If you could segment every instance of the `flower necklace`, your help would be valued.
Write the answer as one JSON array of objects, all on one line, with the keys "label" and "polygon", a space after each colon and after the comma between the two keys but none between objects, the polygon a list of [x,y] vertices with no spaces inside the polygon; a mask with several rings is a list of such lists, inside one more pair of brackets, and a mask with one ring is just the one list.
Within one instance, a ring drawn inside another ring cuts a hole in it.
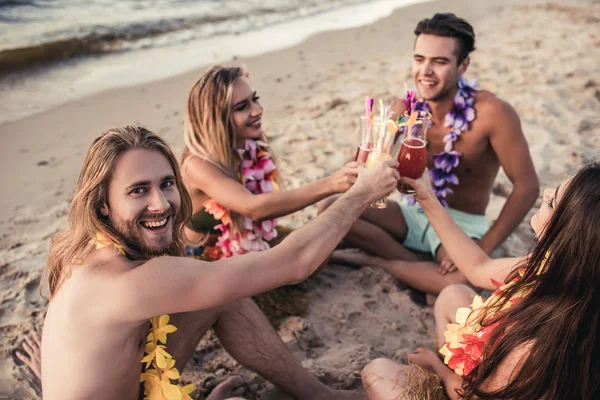
[{"label": "flower necklace", "polygon": [[[173,358],[166,350],[167,334],[175,332],[177,328],[169,323],[170,316],[167,314],[156,317],[150,318],[150,333],[148,334],[144,350],[145,354],[141,361],[145,366],[140,378],[140,382],[143,383],[144,391],[144,400],[192,400],[189,395],[194,389],[194,384],[189,384],[183,387],[177,384],[171,383],[171,380],[177,380],[181,377],[178,369],[174,367],[176,362]],[[110,246],[114,247],[122,254],[126,256],[123,247],[116,244],[101,232],[97,232],[92,242],[96,249]]]},{"label": "flower necklace", "polygon": [[[242,222],[243,232],[232,229],[231,215],[226,209],[210,198],[204,204],[205,210],[222,223],[214,227],[222,233],[217,240],[216,246],[220,249],[222,254],[220,258],[226,258],[251,252],[262,251],[270,249],[269,241],[277,236],[276,225],[277,219],[262,220],[257,222],[248,217],[244,216]],[[253,195],[280,191],[276,181],[277,173],[276,167],[268,150],[268,144],[262,141],[246,139],[244,149],[236,149],[242,161],[241,165],[242,183]]]},{"label": "flower necklace", "polygon": [[[493,332],[501,322],[497,321],[492,324],[485,324],[496,316],[507,312],[530,293],[532,287],[522,287],[506,302],[500,308],[500,302],[509,288],[517,284],[523,277],[526,270],[525,266],[517,268],[518,276],[505,284],[492,280],[492,283],[498,288],[484,301],[478,294],[474,297],[471,307],[461,307],[456,312],[456,323],[447,324],[447,329],[444,334],[445,343],[439,351],[444,357],[444,363],[456,373],[461,376],[469,375],[483,360],[483,350]],[[550,255],[548,251],[535,273],[539,276],[546,271],[547,262]]]},{"label": "flower necklace", "polygon": [[[449,127],[453,129],[443,138],[445,145],[443,151],[433,156],[434,167],[430,171],[430,176],[434,192],[441,203],[447,208],[446,197],[454,191],[448,187],[449,184],[456,185],[460,184],[458,178],[453,171],[459,164],[459,159],[462,153],[454,150],[454,144],[458,139],[462,133],[470,129],[470,124],[475,118],[475,113],[474,104],[476,91],[478,90],[476,80],[468,80],[460,76],[458,83],[458,90],[454,98],[452,110],[445,116],[444,127]],[[415,99],[415,93],[411,91],[407,91],[406,99],[403,100],[409,116],[412,110],[426,111],[431,112],[431,109],[426,101]],[[408,200],[410,204],[414,204],[414,197],[410,196]]]}]

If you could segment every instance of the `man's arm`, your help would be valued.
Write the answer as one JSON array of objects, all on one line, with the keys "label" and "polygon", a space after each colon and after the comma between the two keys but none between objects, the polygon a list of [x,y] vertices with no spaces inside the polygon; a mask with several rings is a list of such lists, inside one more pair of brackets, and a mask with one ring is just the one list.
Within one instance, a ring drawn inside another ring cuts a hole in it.
[{"label": "man's arm", "polygon": [[539,183],[529,151],[528,145],[523,134],[519,117],[513,108],[507,103],[493,96],[485,106],[486,119],[490,124],[490,141],[503,169],[514,186],[498,217],[489,230],[480,241],[480,246],[486,253],[490,254],[516,229],[533,205],[539,194]]},{"label": "man's arm", "polygon": [[376,168],[360,170],[359,177],[355,185],[328,209],[314,220],[291,234],[279,245],[268,251],[243,255],[208,263],[188,258],[170,257],[158,257],[103,283],[103,291],[110,294],[106,299],[105,309],[111,314],[107,317],[125,322],[135,322],[166,313],[183,312],[211,308],[288,284],[296,283],[305,279],[316,270],[346,234],[368,204],[391,193],[397,183],[397,172],[391,166],[396,166],[396,161],[389,161]]}]

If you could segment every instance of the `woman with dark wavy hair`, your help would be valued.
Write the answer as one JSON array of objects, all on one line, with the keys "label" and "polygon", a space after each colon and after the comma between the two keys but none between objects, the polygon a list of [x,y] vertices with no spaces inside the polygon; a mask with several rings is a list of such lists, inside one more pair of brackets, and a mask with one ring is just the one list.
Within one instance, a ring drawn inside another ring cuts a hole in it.
[{"label": "woman with dark wavy hair", "polygon": [[[591,163],[578,171],[576,175],[553,190],[545,190],[541,207],[530,221],[538,240],[531,253],[521,258],[491,259],[459,229],[436,199],[426,173],[417,181],[402,177],[400,182],[414,186],[416,198],[451,257],[473,285],[496,290],[485,302],[469,287],[461,285],[449,286],[440,293],[435,305],[435,314],[440,352],[444,357],[443,363],[431,350],[419,349],[408,358],[411,362],[435,373],[440,379],[449,398],[508,399],[530,400],[535,399],[600,399],[600,344],[598,340],[600,312],[600,163]],[[385,359],[375,359],[363,369],[363,380],[370,399],[391,399],[406,392],[409,368]]]}]

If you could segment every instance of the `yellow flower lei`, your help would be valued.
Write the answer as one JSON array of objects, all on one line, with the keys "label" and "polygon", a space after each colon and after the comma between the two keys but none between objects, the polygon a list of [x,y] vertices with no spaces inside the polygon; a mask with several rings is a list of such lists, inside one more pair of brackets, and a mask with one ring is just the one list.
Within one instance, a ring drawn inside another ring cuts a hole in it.
[{"label": "yellow flower lei", "polygon": [[[141,375],[140,380],[144,385],[144,400],[193,400],[189,395],[194,389],[194,384],[189,384],[182,387],[180,385],[171,383],[171,380],[178,380],[180,377],[180,372],[174,366],[176,362],[173,358],[166,350],[167,334],[175,332],[177,328],[169,323],[170,315],[162,315],[150,319],[150,332],[147,337],[147,342],[145,346],[145,355],[140,362],[145,363],[145,370]],[[113,246],[117,248],[121,254],[125,255],[125,251],[122,247],[115,244],[100,231],[94,237],[93,243],[97,249],[109,246]]]},{"label": "yellow flower lei", "polygon": [[174,332],[178,329],[173,325],[169,324],[169,315],[151,318],[151,331],[148,335],[145,347],[145,357],[140,361],[145,364],[145,371],[141,375],[140,382],[144,382],[144,388],[145,400],[192,400],[189,395],[194,389],[194,385],[190,384],[183,387],[179,385],[171,383],[171,380],[177,380],[181,377],[179,371],[174,367],[175,361],[171,355],[166,351],[167,334]]}]

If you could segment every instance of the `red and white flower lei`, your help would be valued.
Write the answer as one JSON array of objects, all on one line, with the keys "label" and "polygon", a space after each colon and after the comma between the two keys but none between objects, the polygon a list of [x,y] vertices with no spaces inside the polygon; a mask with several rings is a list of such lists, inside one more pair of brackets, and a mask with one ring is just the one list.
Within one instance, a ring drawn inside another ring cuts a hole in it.
[{"label": "red and white flower lei", "polygon": [[[276,225],[278,220],[274,219],[264,220],[257,222],[248,217],[243,217],[242,225],[243,231],[239,232],[232,229],[231,218],[227,210],[211,199],[204,202],[205,210],[222,222],[214,228],[222,232],[215,245],[223,252],[221,258],[226,258],[251,252],[263,251],[270,248],[269,241],[277,236]],[[236,149],[241,159],[242,184],[253,194],[269,193],[279,190],[276,180],[277,174],[276,167],[268,150],[268,145],[264,141],[247,139],[245,143],[244,149]]]}]

